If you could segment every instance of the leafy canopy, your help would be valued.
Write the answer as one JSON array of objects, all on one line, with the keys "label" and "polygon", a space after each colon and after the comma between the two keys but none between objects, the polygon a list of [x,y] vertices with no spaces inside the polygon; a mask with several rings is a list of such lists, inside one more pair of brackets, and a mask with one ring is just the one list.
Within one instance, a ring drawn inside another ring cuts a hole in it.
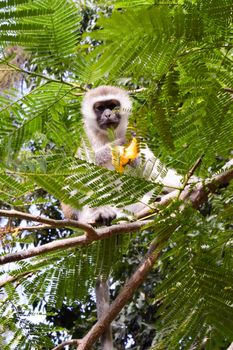
[{"label": "leafy canopy", "polygon": [[[130,90],[140,87],[139,92],[133,94],[134,108],[129,127],[136,131],[138,138],[147,143],[165,165],[175,167],[184,177],[200,156],[203,160],[197,172],[204,180],[214,174],[231,155],[233,140],[233,116],[232,21],[233,7],[232,0],[117,1],[109,8],[90,2],[89,7],[73,0],[9,0],[0,2],[0,44],[1,48],[0,73],[0,158],[0,200],[3,208],[17,207],[26,211],[42,202],[45,206],[55,199],[63,201],[79,209],[81,201],[92,206],[114,204],[120,207],[136,201],[151,189],[157,197],[161,189],[153,180],[143,179],[135,173],[120,175],[73,157],[84,136],[80,112],[80,101],[87,85],[114,84],[124,86]],[[180,211],[179,203],[174,203],[155,217],[147,232],[151,240],[158,235],[169,237],[156,269],[162,281],[153,285],[155,298],[152,302],[161,303],[156,319],[153,349],[188,349],[192,347],[218,350],[233,341],[232,307],[233,303],[232,282],[232,184],[209,198],[210,209],[204,216],[190,208]],[[130,237],[126,235],[118,239],[105,240],[83,249],[76,249],[55,253],[18,263],[6,271],[18,281],[15,289],[12,283],[6,283],[1,306],[1,322],[3,329],[13,331],[15,336],[4,345],[6,349],[52,348],[51,338],[47,334],[57,329],[45,323],[33,324],[28,317],[36,305],[39,312],[44,309],[44,303],[52,307],[60,308],[63,304],[73,305],[79,300],[84,300],[93,287],[97,275],[117,277],[117,269],[130,244]],[[2,254],[19,249],[19,244],[33,244],[33,235],[25,231],[21,236],[5,238]],[[96,24],[91,33],[85,19],[90,10],[98,15],[89,19]],[[119,177],[123,185],[116,189],[114,183]],[[21,301],[23,292],[28,306]],[[16,311],[11,305],[18,305],[20,312]]]}]

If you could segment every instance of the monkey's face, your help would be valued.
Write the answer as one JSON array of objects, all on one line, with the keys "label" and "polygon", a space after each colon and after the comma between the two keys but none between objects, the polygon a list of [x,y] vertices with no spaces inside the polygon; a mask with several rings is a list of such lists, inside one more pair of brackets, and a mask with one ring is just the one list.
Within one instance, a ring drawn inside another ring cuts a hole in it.
[{"label": "monkey's face", "polygon": [[120,110],[120,104],[118,100],[112,99],[110,100],[100,101],[95,103],[93,107],[96,117],[97,123],[100,129],[105,130],[109,128],[117,128],[119,124],[121,119]]}]

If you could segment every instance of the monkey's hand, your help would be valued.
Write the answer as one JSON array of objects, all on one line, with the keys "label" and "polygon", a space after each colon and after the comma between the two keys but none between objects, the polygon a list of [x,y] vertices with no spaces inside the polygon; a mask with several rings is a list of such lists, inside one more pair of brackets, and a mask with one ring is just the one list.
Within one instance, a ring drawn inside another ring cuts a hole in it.
[{"label": "monkey's hand", "polygon": [[71,206],[64,203],[61,203],[61,207],[64,214],[65,218],[80,221],[80,222],[96,226],[100,226],[103,225],[108,226],[112,223],[110,222],[115,219],[120,212],[117,208],[114,208],[109,206],[105,206],[98,208],[91,208],[88,206],[84,206],[81,210],[77,210],[71,207]]},{"label": "monkey's hand", "polygon": [[134,136],[131,142],[128,147],[120,146],[116,146],[112,148],[112,163],[117,171],[121,173],[123,172],[124,166],[133,161],[138,157],[139,152],[139,148],[137,140]]},{"label": "monkey's hand", "polygon": [[105,207],[95,208],[94,208],[92,213],[88,219],[88,223],[92,225],[98,226],[105,225],[103,226],[108,226],[110,225],[112,220],[114,220],[117,216],[117,210],[109,206],[103,206]]}]

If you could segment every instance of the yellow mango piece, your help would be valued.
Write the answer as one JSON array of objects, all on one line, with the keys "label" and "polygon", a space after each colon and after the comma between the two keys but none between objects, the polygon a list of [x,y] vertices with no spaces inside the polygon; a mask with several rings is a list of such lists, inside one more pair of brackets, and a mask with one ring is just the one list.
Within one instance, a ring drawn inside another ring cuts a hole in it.
[{"label": "yellow mango piece", "polygon": [[124,153],[122,157],[123,159],[123,165],[128,163],[131,160],[133,160],[137,158],[139,151],[138,142],[137,144],[137,140],[134,136],[129,146],[126,148],[125,149]]},{"label": "yellow mango piece", "polygon": [[117,172],[122,173],[124,169],[124,166],[128,164],[131,161],[137,158],[139,151],[139,147],[137,141],[137,140],[134,136],[131,142],[128,147],[122,146],[115,146],[112,150],[112,162]]}]

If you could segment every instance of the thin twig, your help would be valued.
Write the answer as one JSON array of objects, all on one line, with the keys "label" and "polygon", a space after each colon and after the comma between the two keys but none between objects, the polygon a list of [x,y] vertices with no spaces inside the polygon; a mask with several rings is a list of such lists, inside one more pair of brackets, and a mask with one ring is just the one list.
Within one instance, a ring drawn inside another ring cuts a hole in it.
[{"label": "thin twig", "polygon": [[137,89],[131,90],[130,89],[129,94],[133,95],[133,94],[142,92],[148,90],[145,88],[139,88]]},{"label": "thin twig", "polygon": [[1,288],[7,284],[18,280],[20,278],[27,277],[33,274],[32,273],[31,271],[29,272],[25,272],[19,275],[12,276],[8,276],[8,277],[1,281],[0,282],[0,288]]},{"label": "thin twig", "polygon": [[10,63],[6,60],[0,60],[0,63],[4,63],[5,64],[14,70],[28,75],[38,77],[42,79],[46,80],[50,82],[53,82],[61,84],[61,83],[81,90],[85,92],[87,90],[80,85],[65,81],[52,78],[39,73],[28,71],[24,69],[14,65]]},{"label": "thin twig", "polygon": [[224,88],[224,91],[228,92],[233,93],[233,89],[229,88]]},{"label": "thin twig", "polygon": [[81,342],[80,341],[79,339],[70,339],[72,340],[68,340],[63,342],[52,349],[53,350],[59,350],[63,349],[66,345],[77,345]]},{"label": "thin twig", "polygon": [[14,227],[16,226],[10,226],[8,225],[3,228],[0,228],[0,232],[1,234],[5,234],[9,233],[12,234],[17,233],[23,231],[34,231],[46,229],[54,228],[54,226],[44,224],[46,225],[42,225],[24,226],[20,226]]},{"label": "thin twig", "polygon": [[94,237],[97,235],[95,229],[91,226],[87,224],[85,224],[75,220],[67,220],[69,219],[63,220],[57,220],[46,218],[40,216],[36,216],[31,214],[18,211],[14,210],[0,210],[0,218],[1,216],[5,217],[9,217],[18,218],[30,221],[38,222],[42,223],[47,224],[55,228],[68,227],[81,228],[79,229],[85,230],[88,236],[92,236]]},{"label": "thin twig", "polygon": [[185,188],[188,183],[188,182],[192,176],[193,176],[195,171],[200,165],[202,161],[203,157],[203,155],[201,155],[196,161],[189,171],[188,171],[185,181],[183,185],[183,189]]}]

